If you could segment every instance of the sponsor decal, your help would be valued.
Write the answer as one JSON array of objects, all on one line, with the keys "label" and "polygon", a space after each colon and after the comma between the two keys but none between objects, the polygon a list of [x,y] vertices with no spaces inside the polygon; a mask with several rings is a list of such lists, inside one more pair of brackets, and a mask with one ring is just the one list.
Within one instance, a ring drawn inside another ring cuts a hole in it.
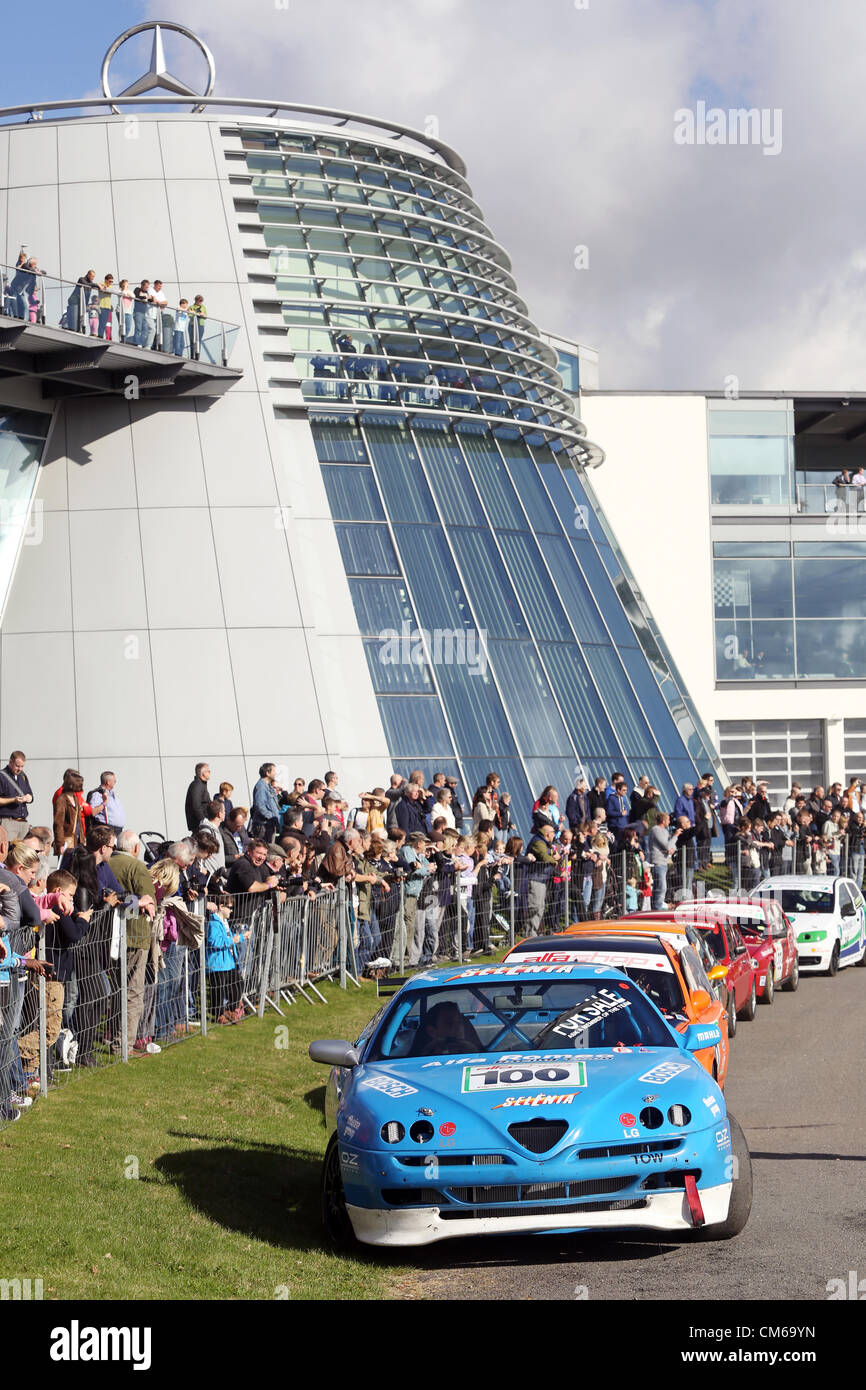
[{"label": "sponsor decal", "polygon": [[454,1122],[444,1122],[439,1127],[439,1132],[441,1136],[448,1138],[455,1134],[457,1127]]},{"label": "sponsor decal", "polygon": [[722,1112],[720,1107],[714,1097],[710,1095],[703,1098],[703,1102],[709,1109],[714,1118],[720,1117]]},{"label": "sponsor decal", "polygon": [[540,1094],[533,1096],[508,1097],[502,1102],[491,1108],[495,1110],[502,1108],[522,1107],[526,1106],[533,1107],[546,1106],[562,1104],[571,1104],[578,1094],[575,1090],[568,1093],[557,1095],[550,1095]]},{"label": "sponsor decal", "polygon": [[359,1160],[358,1155],[346,1150],[341,1150],[340,1155],[340,1160],[342,1167],[351,1170],[359,1170]]},{"label": "sponsor decal", "polygon": [[504,976],[508,978],[527,974],[538,975],[569,975],[575,967],[567,964],[558,966],[518,965],[508,964],[495,967],[477,967],[467,969],[446,978],[445,983],[468,978],[500,977]]},{"label": "sponsor decal", "polygon": [[657,1094],[647,1094],[642,1097],[642,1101],[644,1104],[648,1104],[658,1099]]},{"label": "sponsor decal", "polygon": [[451,1058],[445,1061],[431,1061],[422,1064],[422,1069],[459,1066],[462,1066],[469,1063],[475,1063],[479,1064],[488,1060],[483,1056],[466,1056]]},{"label": "sponsor decal", "polygon": [[510,1090],[524,1086],[586,1087],[585,1059],[557,1064],[545,1063],[541,1065],[471,1066],[464,1069],[461,1089],[464,1093],[506,1089]]},{"label": "sponsor decal", "polygon": [[632,1050],[623,1044],[618,1042],[612,1049],[612,1051],[618,1054],[625,1054],[630,1055]]},{"label": "sponsor decal", "polygon": [[624,1126],[629,1127],[636,1125],[636,1118],[632,1113],[624,1112],[619,1117],[619,1123]]},{"label": "sponsor decal", "polygon": [[716,1132],[715,1137],[717,1147],[721,1150],[725,1150],[730,1147],[730,1128],[726,1125]]},{"label": "sponsor decal", "polygon": [[630,1006],[630,1000],[623,998],[619,993],[601,987],[596,993],[590,996],[565,1017],[552,1030],[555,1034],[572,1038],[589,1028],[602,1019]]},{"label": "sponsor decal", "polygon": [[360,1118],[354,1115],[350,1115],[345,1122],[345,1130],[348,1138],[353,1138],[360,1127],[361,1123]]},{"label": "sponsor decal", "polygon": [[392,1099],[397,1099],[418,1093],[417,1088],[387,1076],[374,1076],[364,1079],[361,1083],[361,1088],[374,1090],[383,1094]]},{"label": "sponsor decal", "polygon": [[663,1062],[641,1075],[638,1079],[647,1083],[661,1085],[665,1084],[677,1076],[689,1070],[688,1064],[680,1062]]},{"label": "sponsor decal", "polygon": [[713,1031],[705,1031],[697,1034],[697,1040],[700,1042],[705,1042],[714,1044],[718,1041]]},{"label": "sponsor decal", "polygon": [[663,1160],[663,1155],[660,1153],[643,1153],[631,1156],[635,1165],[643,1164],[645,1165],[654,1164],[660,1164]]},{"label": "sponsor decal", "polygon": [[520,963],[534,962],[541,964],[570,961],[604,966],[615,969],[640,968],[674,973],[667,956],[646,952],[620,952],[609,950],[576,949],[567,951],[531,952],[519,952]]}]

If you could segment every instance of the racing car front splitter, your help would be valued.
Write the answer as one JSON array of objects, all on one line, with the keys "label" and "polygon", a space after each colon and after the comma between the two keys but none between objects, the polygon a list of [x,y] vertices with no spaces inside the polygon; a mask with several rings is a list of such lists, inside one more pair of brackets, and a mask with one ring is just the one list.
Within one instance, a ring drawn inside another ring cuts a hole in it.
[{"label": "racing car front splitter", "polygon": [[[404,1209],[372,1209],[346,1205],[356,1237],[361,1243],[378,1246],[420,1246],[451,1238],[480,1235],[574,1231],[598,1229],[638,1229],[666,1231],[686,1231],[694,1228],[687,1195],[682,1189],[668,1192],[648,1192],[642,1206],[628,1210],[579,1211],[551,1213],[511,1212],[493,1217],[464,1215],[458,1220],[444,1218],[439,1207]],[[723,1223],[727,1219],[732,1187],[731,1182],[699,1190],[706,1226]]]}]

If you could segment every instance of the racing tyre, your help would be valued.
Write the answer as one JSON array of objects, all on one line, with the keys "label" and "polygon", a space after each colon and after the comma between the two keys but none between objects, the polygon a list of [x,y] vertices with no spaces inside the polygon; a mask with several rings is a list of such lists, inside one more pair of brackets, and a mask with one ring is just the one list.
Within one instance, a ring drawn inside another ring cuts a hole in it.
[{"label": "racing tyre", "polygon": [[834,977],[838,973],[840,960],[840,944],[838,939],[834,944],[830,960],[826,974],[830,977]]},{"label": "racing tyre", "polygon": [[796,957],[791,975],[782,987],[785,991],[794,992],[798,989],[800,975],[798,958]]},{"label": "racing tyre", "polygon": [[764,991],[760,1000],[761,1004],[770,1005],[773,1003],[775,994],[775,970],[774,966],[768,967]]},{"label": "racing tyre", "polygon": [[750,994],[747,1003],[739,1012],[739,1017],[744,1021],[752,1021],[756,1013],[756,988],[754,978],[752,980]]},{"label": "racing tyre", "polygon": [[735,1005],[735,999],[732,992],[728,994],[727,1009],[728,1036],[730,1044],[736,1034],[737,1026],[737,1015]]},{"label": "racing tyre", "polygon": [[727,1219],[722,1223],[704,1227],[691,1233],[694,1240],[705,1242],[731,1239],[739,1234],[747,1224],[751,1210],[753,1189],[751,1161],[747,1142],[744,1133],[732,1114],[728,1112],[727,1118],[731,1131],[733,1170],[732,1191]]},{"label": "racing tyre", "polygon": [[340,1165],[338,1140],[336,1134],[331,1137],[327,1148],[323,1165],[321,1194],[322,1222],[327,1239],[333,1247],[339,1250],[349,1250],[357,1244],[347,1209]]}]

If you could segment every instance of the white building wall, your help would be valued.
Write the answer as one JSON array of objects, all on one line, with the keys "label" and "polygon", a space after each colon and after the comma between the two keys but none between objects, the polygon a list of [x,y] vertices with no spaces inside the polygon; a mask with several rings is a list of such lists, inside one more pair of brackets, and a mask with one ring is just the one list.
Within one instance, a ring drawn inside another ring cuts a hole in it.
[{"label": "white building wall", "polygon": [[233,782],[235,804],[248,804],[260,762],[271,760],[308,779],[334,767],[350,797],[387,778],[390,761],[309,428],[304,418],[275,419],[260,342],[256,321],[223,149],[237,142],[221,136],[218,118],[120,117],[32,125],[0,133],[0,178],[9,185],[0,200],[2,260],[13,263],[22,240],[46,271],[72,281],[91,268],[131,280],[163,278],[169,300],[202,292],[210,315],[242,326],[231,359],[245,374],[222,398],[169,401],[84,400],[61,404],[36,495],[45,520],[42,544],[23,548],[0,636],[0,753],[23,747],[36,797],[34,823],[51,823],[51,797],[66,766],[79,766],[89,788],[104,768],[115,770],[130,826],[182,833],[183,803],[195,762],[210,761],[213,790],[222,779]]}]

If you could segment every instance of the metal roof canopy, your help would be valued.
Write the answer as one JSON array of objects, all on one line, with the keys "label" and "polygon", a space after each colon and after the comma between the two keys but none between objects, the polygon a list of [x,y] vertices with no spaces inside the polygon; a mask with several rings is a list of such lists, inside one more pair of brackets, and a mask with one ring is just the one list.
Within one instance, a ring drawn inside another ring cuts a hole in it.
[{"label": "metal roof canopy", "polygon": [[159,398],[193,395],[212,396],[220,395],[243,374],[240,369],[184,358],[18,319],[0,314],[0,373],[40,380],[44,399],[126,394],[133,384],[142,397]]}]

